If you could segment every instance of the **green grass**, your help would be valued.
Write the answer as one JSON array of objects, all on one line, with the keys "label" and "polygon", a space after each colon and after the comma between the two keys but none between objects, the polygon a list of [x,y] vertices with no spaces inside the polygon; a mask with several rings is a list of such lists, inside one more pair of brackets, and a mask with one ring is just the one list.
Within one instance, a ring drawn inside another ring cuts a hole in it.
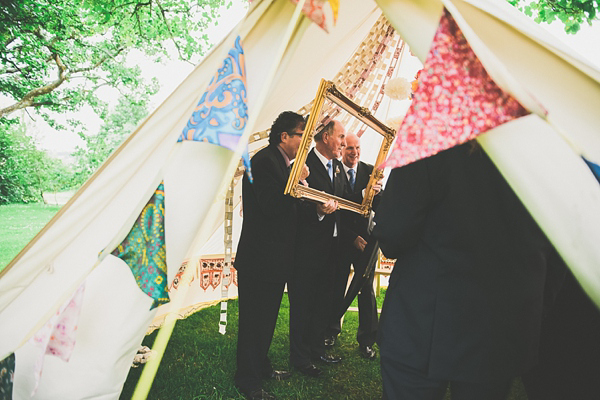
[{"label": "green grass", "polygon": [[[228,319],[227,334],[222,336],[218,332],[219,306],[214,306],[199,312],[177,323],[149,395],[149,399],[239,399],[243,398],[234,386],[233,381],[236,365],[237,301],[230,301],[228,307]],[[381,381],[378,361],[368,361],[361,358],[358,349],[355,338],[358,321],[357,313],[349,313],[345,319],[343,332],[340,336],[334,352],[343,356],[345,360],[338,366],[323,366],[324,375],[318,379],[306,377],[296,371],[289,380],[281,382],[265,381],[265,388],[281,399],[362,399],[381,398]],[[284,297],[269,355],[275,369],[289,369],[289,351],[288,328],[289,303],[286,295]],[[141,372],[141,368],[135,368],[130,371],[120,399],[130,399]],[[157,332],[145,337],[144,344],[151,346]]]},{"label": "green grass", "polygon": [[33,204],[18,204],[4,205],[0,206],[0,272],[19,252],[43,227],[54,215],[59,210],[60,206],[52,206],[39,203]]}]

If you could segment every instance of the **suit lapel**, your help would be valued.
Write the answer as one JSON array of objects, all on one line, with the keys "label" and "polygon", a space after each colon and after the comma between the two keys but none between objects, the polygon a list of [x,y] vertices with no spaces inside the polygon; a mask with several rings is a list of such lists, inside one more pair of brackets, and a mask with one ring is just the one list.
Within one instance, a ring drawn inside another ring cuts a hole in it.
[{"label": "suit lapel", "polygon": [[356,182],[354,191],[355,193],[360,191],[366,187],[369,180],[369,172],[366,164],[362,162],[359,162],[357,166],[357,171]]},{"label": "suit lapel", "polygon": [[337,160],[333,160],[334,176],[334,184],[335,182],[334,195],[342,197],[346,185],[347,179],[343,166],[341,162]]},{"label": "suit lapel", "polygon": [[[330,194],[333,190],[333,184],[329,176],[328,172],[326,168],[318,157],[315,153],[314,147],[309,154],[307,160],[307,165],[310,161],[309,169],[310,167],[310,174],[315,173],[315,177],[310,180],[318,180],[319,182],[323,182],[319,187],[315,187],[315,189],[328,191]],[[321,188],[322,184],[327,185],[327,188]],[[335,171],[335,165],[334,167],[334,173]]]}]

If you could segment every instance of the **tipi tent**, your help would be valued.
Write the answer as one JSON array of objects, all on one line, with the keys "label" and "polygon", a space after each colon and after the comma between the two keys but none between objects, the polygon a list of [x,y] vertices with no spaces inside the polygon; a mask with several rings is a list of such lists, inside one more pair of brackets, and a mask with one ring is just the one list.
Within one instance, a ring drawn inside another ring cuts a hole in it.
[{"label": "tipi tent", "polygon": [[[205,254],[208,241],[224,220],[225,195],[250,134],[266,130],[281,110],[299,110],[311,101],[321,78],[332,79],[342,68],[383,14],[416,55],[424,62],[444,9],[451,15],[481,63],[497,85],[518,100],[531,114],[493,128],[478,139],[593,299],[600,305],[600,248],[594,245],[600,237],[600,187],[581,156],[596,164],[600,162],[600,114],[600,72],[554,41],[541,29],[504,2],[485,0],[341,0],[336,26],[328,23],[328,33],[301,15],[290,0],[254,0],[245,19],[208,55],[162,105],[153,112],[28,246],[0,274],[0,360],[16,356],[14,398],[118,398],[133,356],[156,313],[153,307],[165,294],[152,297],[141,290],[143,274],[137,275],[138,283],[125,261],[110,254],[131,239],[132,228],[149,221],[164,241],[154,254],[167,263],[165,277],[156,278],[158,287],[172,284],[184,260]],[[178,140],[207,88],[227,57],[243,79],[248,114],[239,130],[245,133],[226,148],[204,141]],[[59,344],[49,339],[59,326],[77,327],[75,335],[65,335]],[[175,310],[187,302],[174,295]],[[148,221],[148,210],[159,211]],[[237,199],[235,188],[229,198]]]}]

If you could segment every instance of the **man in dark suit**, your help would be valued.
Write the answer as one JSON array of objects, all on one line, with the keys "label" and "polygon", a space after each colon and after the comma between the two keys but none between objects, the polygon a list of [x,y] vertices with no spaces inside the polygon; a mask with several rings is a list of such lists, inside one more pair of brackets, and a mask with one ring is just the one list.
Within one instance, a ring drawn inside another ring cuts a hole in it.
[{"label": "man in dark suit", "polygon": [[265,378],[280,380],[289,377],[290,372],[273,370],[267,355],[272,340],[284,288],[288,279],[295,249],[298,200],[283,194],[289,175],[290,161],[294,159],[300,144],[305,122],[301,115],[288,111],[280,114],[271,127],[268,146],[257,153],[252,159],[253,183],[249,182],[247,176],[243,177],[242,196],[244,217],[240,239],[237,250],[235,264],[238,273],[239,323],[237,350],[237,370],[235,376],[235,384],[248,399],[273,399],[272,395],[262,389],[261,380]]},{"label": "man in dark suit", "polygon": [[[337,202],[330,200],[326,203],[317,205],[312,203],[306,204],[299,215],[294,266],[288,288],[290,303],[290,363],[305,375],[316,377],[321,375],[321,370],[312,363],[316,361],[329,364],[338,363],[342,358],[326,354],[323,341],[327,323],[328,309],[327,305],[331,298],[331,285],[333,280],[334,266],[338,260],[339,237],[341,233],[340,214],[337,210]],[[345,128],[337,121],[331,121],[315,135],[316,147],[309,152],[306,162],[310,172],[307,180],[309,187],[341,197],[344,193],[346,185],[342,164],[338,159],[345,141]]]},{"label": "man in dark suit", "polygon": [[[333,285],[334,297],[331,303],[331,316],[325,339],[325,346],[333,346],[337,336],[341,331],[341,323],[339,316],[346,290],[351,263],[354,267],[354,271],[357,276],[363,276],[367,268],[368,257],[361,257],[365,249],[370,252],[374,249],[366,245],[375,241],[368,232],[368,218],[350,211],[344,211],[342,215],[342,221],[347,238],[343,243],[341,252],[342,262],[338,263]],[[376,355],[373,345],[376,339],[378,320],[376,298],[373,286],[374,270],[368,277],[358,295],[359,323],[357,338],[361,355],[367,359],[374,359]],[[373,166],[360,161],[360,138],[354,134],[347,134],[346,139],[346,145],[342,153],[342,160],[344,172],[348,179],[350,195],[348,198],[359,203],[363,201],[364,193],[373,171]],[[381,182],[377,182],[374,186],[376,196],[373,203],[374,208],[380,199]]]},{"label": "man in dark suit", "polygon": [[546,270],[545,254],[550,251],[548,242],[527,211],[482,149],[472,141],[392,171],[376,215],[374,233],[386,258],[397,258],[390,280],[380,319],[378,343],[380,348],[384,398],[393,399],[403,398],[442,400],[449,383],[453,399],[505,400],[511,379],[529,370],[536,363],[542,314],[543,293]]}]

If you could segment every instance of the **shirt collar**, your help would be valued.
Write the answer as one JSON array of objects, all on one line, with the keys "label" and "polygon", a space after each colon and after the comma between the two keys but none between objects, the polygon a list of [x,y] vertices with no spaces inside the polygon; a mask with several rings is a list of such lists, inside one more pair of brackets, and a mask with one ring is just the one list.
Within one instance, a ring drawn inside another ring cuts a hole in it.
[{"label": "shirt collar", "polygon": [[286,165],[286,167],[289,167],[291,163],[291,162],[289,158],[285,152],[278,143],[277,148],[279,150],[283,157]]},{"label": "shirt collar", "polygon": [[[327,164],[330,160],[328,159],[318,151],[318,150],[315,146],[314,150],[316,155],[322,163],[327,170]],[[332,164],[333,166],[333,163]]]},{"label": "shirt collar", "polygon": [[[350,178],[348,172],[351,168],[352,167],[345,166],[347,165],[342,162],[343,167],[347,177]],[[356,176],[358,164],[353,167],[352,168],[355,172],[355,176]]]}]

